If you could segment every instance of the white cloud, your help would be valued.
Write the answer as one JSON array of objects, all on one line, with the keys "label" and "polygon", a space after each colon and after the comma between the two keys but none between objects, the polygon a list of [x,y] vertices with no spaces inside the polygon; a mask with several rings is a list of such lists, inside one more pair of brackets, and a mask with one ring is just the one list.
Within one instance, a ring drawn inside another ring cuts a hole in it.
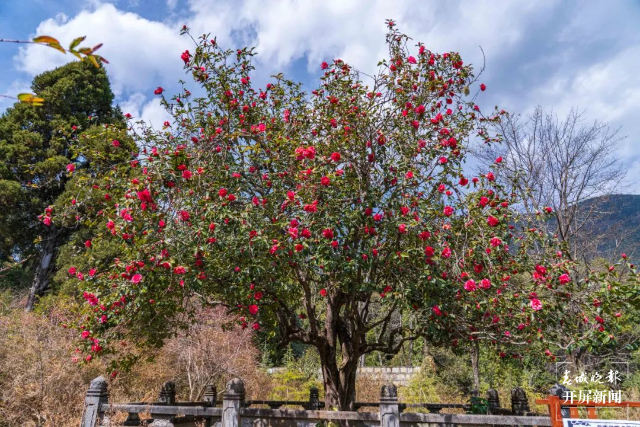
[{"label": "white cloud", "polygon": [[[178,35],[181,24],[189,24],[195,37],[206,32],[216,36],[223,47],[256,46],[259,54],[256,58],[257,74],[253,80],[262,84],[267,76],[288,68],[295,61],[307,61],[307,70],[317,76],[320,61],[339,57],[366,72],[373,72],[378,61],[386,56],[384,19],[393,18],[400,29],[435,52],[459,51],[466,63],[473,63],[478,69],[482,64],[481,46],[485,51],[487,63],[486,78],[490,88],[482,98],[492,106],[495,102],[516,112],[525,112],[538,104],[561,113],[574,106],[587,110],[588,118],[610,121],[613,127],[624,125],[623,134],[634,135],[621,145],[620,154],[626,157],[632,170],[640,172],[640,148],[635,143],[640,126],[633,114],[640,108],[640,86],[634,73],[640,64],[640,41],[635,28],[637,20],[624,3],[588,4],[550,0],[532,2],[481,0],[470,2],[444,2],[437,0],[333,0],[313,1],[281,0],[277,1],[249,0],[187,0],[185,8],[177,7],[177,0],[165,0],[169,18],[164,22],[152,21],[97,0],[89,0],[87,9],[72,17],[62,15],[42,22],[35,33],[56,36],[66,45],[75,37],[87,34],[88,44],[104,42],[101,53],[112,63],[106,67],[124,111],[157,125],[165,120],[166,114],[151,93],[155,87],[176,88],[177,79],[185,78],[179,56],[184,49],[194,49],[190,39]],[[16,67],[33,75],[73,59],[41,46],[21,48],[16,58]]]},{"label": "white cloud", "polygon": [[401,30],[411,35],[415,41],[423,41],[434,51],[457,51],[470,55],[473,62],[481,58],[480,44],[489,55],[500,55],[502,51],[515,45],[525,34],[528,20],[543,15],[558,2],[545,1],[528,4],[517,2],[500,2],[482,1],[460,4],[413,0],[390,2],[386,0],[343,0],[307,1],[284,0],[270,3],[257,0],[217,2],[214,8],[208,0],[190,0],[189,4],[193,17],[189,24],[197,33],[210,31],[227,41],[235,30],[247,44],[256,44],[259,54],[258,59],[270,68],[280,68],[306,55],[311,69],[315,71],[320,61],[340,57],[363,71],[372,72],[378,60],[386,56],[384,19],[395,19]]},{"label": "white cloud", "polygon": [[[119,10],[111,4],[99,4],[92,10],[84,10],[71,19],[61,16],[41,22],[35,33],[51,35],[58,38],[65,47],[76,37],[87,35],[84,45],[105,44],[98,53],[105,57],[111,63],[106,67],[116,96],[126,92],[147,90],[151,87],[174,82],[182,73],[182,67],[179,58],[179,53],[190,45],[189,41],[179,36],[179,27],[173,27],[166,24],[145,19],[136,14]],[[16,64],[19,69],[33,76],[53,67],[61,65],[74,59],[70,54],[65,55],[43,46],[30,45],[20,49],[16,59]]]},{"label": "white cloud", "polygon": [[164,121],[170,121],[171,117],[160,103],[160,98],[155,98],[148,101],[146,96],[143,94],[138,92],[131,95],[127,100],[120,104],[120,106],[124,114],[128,113],[132,115],[134,121],[142,120],[149,125],[158,129],[161,128]]}]

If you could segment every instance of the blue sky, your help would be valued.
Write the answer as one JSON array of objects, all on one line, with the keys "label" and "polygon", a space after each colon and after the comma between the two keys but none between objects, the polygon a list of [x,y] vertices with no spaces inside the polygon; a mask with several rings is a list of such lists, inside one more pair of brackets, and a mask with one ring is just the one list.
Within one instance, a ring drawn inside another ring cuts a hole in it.
[{"label": "blue sky", "polygon": [[[183,75],[180,52],[192,46],[189,39],[179,36],[179,28],[186,23],[195,34],[212,33],[226,47],[257,46],[259,54],[257,65],[259,75],[268,76],[281,71],[312,89],[322,61],[340,57],[363,71],[372,71],[377,61],[385,56],[384,35],[386,18],[396,19],[400,29],[437,52],[459,51],[466,62],[481,67],[483,60],[481,46],[486,56],[486,68],[481,79],[488,87],[481,100],[485,109],[497,105],[511,112],[526,114],[538,105],[563,115],[573,106],[585,111],[585,121],[604,120],[627,136],[614,150],[629,170],[629,192],[640,194],[640,141],[640,30],[640,0],[579,1],[540,0],[533,2],[512,1],[344,0],[269,1],[249,0],[0,0],[0,37],[23,39],[43,34],[59,38],[65,46],[76,36],[87,35],[87,44],[105,43],[101,52],[111,63],[107,68],[117,99],[124,111],[156,124],[166,118],[152,91],[160,85],[172,92]],[[18,47],[12,44],[0,44],[0,94],[14,95],[27,89],[34,75],[73,59],[41,46]],[[0,112],[11,104],[0,98]]]}]

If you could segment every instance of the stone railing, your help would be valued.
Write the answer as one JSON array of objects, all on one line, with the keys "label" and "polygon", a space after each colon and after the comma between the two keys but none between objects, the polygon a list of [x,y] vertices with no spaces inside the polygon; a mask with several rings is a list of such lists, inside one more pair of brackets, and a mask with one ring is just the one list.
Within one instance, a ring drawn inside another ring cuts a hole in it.
[{"label": "stone railing", "polygon": [[[318,389],[311,389],[309,400],[300,402],[245,400],[245,386],[240,379],[228,381],[220,407],[216,399],[217,392],[213,386],[208,386],[202,402],[176,402],[175,397],[175,385],[170,382],[164,384],[157,402],[117,404],[109,403],[107,381],[100,377],[93,380],[86,395],[81,427],[116,426],[112,420],[115,413],[127,413],[127,418],[122,425],[129,426],[149,425],[154,427],[193,426],[222,427],[315,427],[320,423],[333,422],[341,426],[358,427],[432,427],[425,424],[436,424],[440,427],[454,427],[459,425],[526,426],[551,426],[550,416],[526,416],[529,412],[526,396],[520,388],[512,392],[512,410],[500,408],[495,390],[488,395],[489,414],[483,415],[459,414],[444,414],[439,412],[446,408],[468,410],[470,406],[459,404],[404,404],[398,402],[396,387],[392,384],[381,386],[380,402],[356,404],[356,408],[368,407],[378,407],[378,412],[338,411],[320,410],[325,404],[318,399]],[[429,413],[402,412],[418,407],[427,409]],[[149,419],[142,421],[139,414],[149,414]],[[304,409],[281,409],[284,407],[298,406]],[[257,408],[251,406],[267,406],[270,408]]]}]

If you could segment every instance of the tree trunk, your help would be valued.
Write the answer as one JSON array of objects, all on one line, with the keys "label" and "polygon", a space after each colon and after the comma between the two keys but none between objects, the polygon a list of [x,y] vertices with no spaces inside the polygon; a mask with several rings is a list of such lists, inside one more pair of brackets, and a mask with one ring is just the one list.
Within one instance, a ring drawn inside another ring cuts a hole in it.
[{"label": "tree trunk", "polygon": [[54,269],[57,251],[61,243],[63,232],[52,224],[47,230],[43,239],[41,250],[39,256],[39,261],[34,276],[25,308],[26,312],[32,310],[38,297],[42,296],[48,288]]},{"label": "tree trunk", "polygon": [[479,361],[479,345],[477,341],[473,341],[470,348],[470,352],[471,362],[473,377],[473,386],[476,391],[480,392],[480,384]]},{"label": "tree trunk", "polygon": [[326,355],[333,353],[334,357],[330,359],[321,356],[322,369],[325,395],[325,408],[328,409],[334,408],[345,411],[351,411],[355,410],[356,393],[356,376],[358,361],[358,357],[354,358],[355,362],[343,363],[339,366],[335,356],[335,351],[326,351]]},{"label": "tree trunk", "polygon": [[[355,407],[356,393],[356,374],[360,356],[358,349],[360,334],[346,326],[351,323],[340,318],[341,305],[343,305],[342,294],[330,296],[327,305],[324,332],[324,339],[318,347],[322,368],[325,393],[325,409],[335,408],[339,410],[353,411]],[[340,355],[340,360],[338,360],[338,348]]]}]

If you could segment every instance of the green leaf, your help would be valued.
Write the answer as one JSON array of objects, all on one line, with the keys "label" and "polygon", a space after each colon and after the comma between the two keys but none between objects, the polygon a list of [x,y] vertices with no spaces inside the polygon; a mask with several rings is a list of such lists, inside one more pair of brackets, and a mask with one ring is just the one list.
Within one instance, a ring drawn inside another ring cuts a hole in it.
[{"label": "green leaf", "polygon": [[69,47],[69,51],[73,51],[81,42],[85,40],[86,36],[82,36],[77,38],[72,41]]}]

